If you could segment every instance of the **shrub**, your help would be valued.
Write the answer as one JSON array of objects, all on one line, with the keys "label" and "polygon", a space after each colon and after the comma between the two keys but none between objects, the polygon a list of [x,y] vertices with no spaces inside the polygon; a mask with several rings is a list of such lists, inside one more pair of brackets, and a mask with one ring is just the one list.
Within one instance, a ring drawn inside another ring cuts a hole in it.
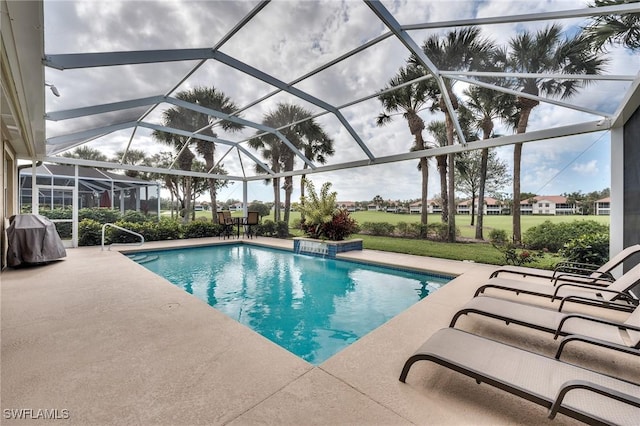
[{"label": "shrub", "polygon": [[220,233],[220,226],[213,223],[209,221],[203,221],[197,220],[188,223],[182,226],[183,232],[183,238],[198,238],[218,236]]},{"label": "shrub", "polygon": [[546,221],[541,224],[527,230],[523,236],[523,241],[528,248],[540,250],[545,249],[553,252],[557,252],[561,249],[570,241],[585,235],[600,233],[608,233],[609,227],[594,221],[576,221],[568,223],[559,223],[555,224],[550,221]]},{"label": "shrub", "polygon": [[509,264],[519,266],[536,261],[539,258],[544,257],[543,253],[531,250],[518,248],[515,244],[509,242],[500,244],[493,243],[493,246],[501,252],[502,252],[505,258],[505,264]]},{"label": "shrub", "polygon": [[[448,238],[448,224],[440,222],[432,223],[427,225],[427,238],[438,241],[446,241]],[[459,229],[456,229],[456,235],[459,235]]]},{"label": "shrub", "polygon": [[[95,220],[91,219],[83,219],[78,225],[78,242],[79,246],[93,246],[101,244],[101,240],[102,224]],[[109,243],[106,240],[105,243]]]},{"label": "shrub", "polygon": [[405,237],[409,236],[409,224],[401,221],[396,224],[396,233],[400,236]]},{"label": "shrub", "polygon": [[411,223],[410,222],[408,231],[408,236],[414,237],[415,238],[426,239],[428,236],[428,224],[416,223]]},{"label": "shrub", "polygon": [[275,237],[285,239],[289,237],[289,227],[286,221],[278,221],[275,225]]},{"label": "shrub", "polygon": [[340,241],[359,231],[358,230],[358,226],[356,221],[352,218],[347,210],[340,209],[334,212],[331,218],[331,221],[317,225],[310,226],[305,223],[302,224],[303,229],[307,235],[313,238],[327,239],[333,241]]},{"label": "shrub", "polygon": [[302,224],[301,219],[297,218],[296,219],[292,221],[292,223],[291,228],[296,229],[302,229]]},{"label": "shrub", "polygon": [[560,252],[568,261],[575,262],[601,265],[607,262],[609,258],[609,233],[598,233],[596,234],[587,234],[572,240],[566,244]]},{"label": "shrub", "polygon": [[268,219],[254,227],[257,236],[264,236],[271,237],[276,235],[276,231],[275,222]]},{"label": "shrub", "polygon": [[498,229],[494,229],[489,232],[489,240],[494,244],[503,244],[507,242],[507,232],[504,230]]},{"label": "shrub", "polygon": [[182,225],[176,220],[168,218],[161,218],[160,222],[152,222],[155,232],[155,240],[170,240],[179,239],[181,234],[182,229]]},{"label": "shrub", "polygon": [[122,215],[121,220],[126,222],[133,223],[143,223],[151,220],[147,217],[144,213],[132,210],[128,210]]},{"label": "shrub", "polygon": [[362,231],[369,234],[376,236],[391,236],[395,229],[395,225],[385,222],[364,222],[362,225]]},{"label": "shrub", "polygon": [[119,210],[115,210],[108,208],[84,208],[78,210],[79,221],[87,219],[95,220],[101,224],[110,223],[114,223],[120,219],[121,215]]}]

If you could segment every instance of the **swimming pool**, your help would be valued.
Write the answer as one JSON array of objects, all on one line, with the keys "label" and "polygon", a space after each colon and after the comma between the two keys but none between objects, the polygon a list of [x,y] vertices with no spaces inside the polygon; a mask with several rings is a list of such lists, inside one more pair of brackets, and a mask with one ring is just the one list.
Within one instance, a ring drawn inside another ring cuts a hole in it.
[{"label": "swimming pool", "polygon": [[299,255],[291,252],[249,245],[237,244],[137,253],[129,256],[150,270],[312,364],[319,364],[448,282],[451,278],[344,261]]}]

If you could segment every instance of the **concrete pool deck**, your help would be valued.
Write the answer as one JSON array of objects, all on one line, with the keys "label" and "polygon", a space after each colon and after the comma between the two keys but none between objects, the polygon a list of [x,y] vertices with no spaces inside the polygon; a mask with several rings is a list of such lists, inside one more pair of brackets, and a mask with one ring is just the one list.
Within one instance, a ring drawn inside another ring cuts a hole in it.
[{"label": "concrete pool deck", "polygon": [[[561,414],[553,421],[546,419],[546,409],[428,362],[414,365],[406,385],[397,380],[405,360],[435,331],[448,325],[453,314],[472,297],[477,286],[488,278],[494,266],[366,250],[340,256],[458,276],[453,281],[317,367],[306,362],[231,319],[114,250],[102,252],[99,247],[69,249],[67,259],[49,265],[4,271],[1,276],[1,396],[2,424],[185,424],[292,424],[578,424]],[[553,354],[558,344],[547,334],[474,317],[460,319],[459,327],[549,355]],[[589,366],[598,363],[598,368],[636,381],[640,374],[637,358],[616,356],[603,363],[593,348],[575,347],[566,359]],[[143,248],[150,249],[228,242],[217,238],[146,243]],[[290,249],[293,241],[259,238],[250,242]],[[42,420],[44,409],[65,420]],[[19,410],[32,421],[13,419]]]}]

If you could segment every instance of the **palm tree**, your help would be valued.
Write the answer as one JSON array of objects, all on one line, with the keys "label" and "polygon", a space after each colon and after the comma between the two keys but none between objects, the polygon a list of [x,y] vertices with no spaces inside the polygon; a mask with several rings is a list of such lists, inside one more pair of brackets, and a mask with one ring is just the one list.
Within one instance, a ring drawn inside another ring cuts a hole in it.
[{"label": "palm tree", "polygon": [[[635,51],[640,49],[640,13],[630,13],[623,15],[604,15],[593,18],[590,24],[584,28],[584,34],[596,50],[603,50],[607,44],[620,44]],[[625,0],[595,0],[593,7],[600,7],[617,5],[629,3],[633,1]]]},{"label": "palm tree", "polygon": [[[208,136],[217,136],[210,126],[211,116],[178,106],[163,111],[163,125],[182,130],[193,132],[205,128]],[[238,109],[225,94],[216,89],[199,87],[191,90],[178,93],[176,97],[184,101],[229,114]],[[196,156],[186,144],[191,143],[188,137],[160,131],[154,131],[153,136],[160,141],[171,146],[180,153],[177,159],[178,166],[182,170],[191,170]],[[206,170],[213,170],[215,163],[214,157],[215,149],[215,143],[199,139],[195,135],[196,145],[196,152],[204,157]],[[185,180],[184,209],[186,213],[182,217],[188,222],[188,213],[191,209],[192,179],[187,177]],[[216,179],[212,178],[208,180],[212,206],[217,206],[216,193],[218,184]],[[244,126],[228,121],[222,121],[218,124],[225,130],[240,130]],[[216,208],[212,207],[212,221],[217,222]]]},{"label": "palm tree", "polygon": [[[496,92],[487,88],[474,86],[464,91],[463,93],[467,99],[465,106],[471,117],[471,125],[482,133],[482,139],[487,139],[492,137],[494,126],[494,120],[501,119],[508,121],[513,119],[516,115],[515,106],[515,98],[513,95]],[[484,212],[482,207],[484,203],[489,153],[489,149],[487,148],[481,150],[480,175],[478,193],[478,199],[481,207],[478,212],[475,234],[475,239],[483,240],[483,220]]]},{"label": "palm tree", "polygon": [[[376,195],[372,201],[376,206],[378,210],[381,206],[384,200],[383,199],[380,195]],[[426,209],[427,205],[423,205],[423,209]]]},{"label": "palm tree", "polygon": [[[474,27],[468,27],[448,32],[444,37],[436,35],[430,37],[422,44],[422,50],[431,60],[438,69],[445,70],[481,70],[487,66],[487,61],[491,56],[494,46],[493,42],[480,37],[480,28]],[[454,127],[453,120],[447,107],[442,93],[438,93],[434,99],[434,103],[444,114],[448,146],[454,144]],[[449,154],[448,159],[449,178],[448,187],[448,203],[451,210],[455,205],[455,186],[454,175],[455,155]],[[458,108],[458,100],[453,91],[451,80],[443,79],[444,85],[454,110]],[[455,214],[448,214],[448,241],[454,242],[456,237]],[[422,62],[413,54],[408,63],[422,67]]]},{"label": "palm tree", "polygon": [[92,148],[85,146],[81,146],[76,148],[72,151],[63,153],[62,156],[68,158],[73,158],[90,160],[97,161],[107,161],[107,156],[103,154],[100,150]]},{"label": "palm tree", "polygon": [[[414,143],[410,151],[423,150],[427,148],[421,132],[425,129],[424,122],[418,113],[427,101],[429,93],[433,94],[435,89],[432,81],[423,80],[407,85],[395,90],[384,93],[378,96],[385,112],[379,115],[376,122],[379,127],[390,122],[393,117],[387,113],[401,112],[407,121],[410,133],[414,136]],[[390,81],[383,91],[409,82],[425,75],[416,65],[409,65],[405,67],[401,67],[397,74]],[[428,157],[421,157],[418,167],[422,175],[422,186],[421,201],[422,205],[421,216],[421,224],[427,224],[428,175]]]},{"label": "palm tree", "polygon": [[[272,128],[279,128],[301,120],[306,120],[282,129],[280,131],[294,147],[307,153],[320,162],[326,161],[326,155],[334,154],[333,141],[313,119],[309,119],[311,112],[295,104],[279,103],[274,111],[269,112],[263,117],[262,124]],[[271,163],[271,169],[276,173],[289,171],[293,171],[296,155],[273,134],[267,134],[249,141],[249,145],[255,149],[261,150],[263,157]],[[293,189],[293,179],[291,175],[284,178],[285,201],[284,205],[285,209],[283,220],[288,224],[290,215],[291,197]],[[274,196],[275,207],[274,216],[275,221],[280,221],[280,178],[273,178]],[[263,172],[261,168],[256,167],[256,171]]]},{"label": "palm tree", "polygon": [[[122,150],[116,152],[112,161],[115,163],[122,161],[122,164],[134,165],[138,165],[149,166],[151,160],[147,156],[147,152],[143,150],[134,149],[130,149],[126,152],[126,156],[124,156],[125,152],[126,151]],[[134,170],[125,170],[125,175],[132,177],[140,177],[144,179],[149,180],[148,175],[138,171]]]},{"label": "palm tree", "polygon": [[[557,25],[551,25],[533,34],[526,31],[511,39],[509,43],[510,51],[505,51],[503,60],[509,70],[524,73],[548,73],[599,74],[606,62],[600,54],[591,50],[589,42],[584,36],[578,35],[572,38],[561,38],[562,28]],[[533,95],[543,95],[565,99],[574,95],[589,81],[569,80],[557,80],[549,78],[516,78],[516,85],[521,92]],[[513,185],[513,235],[514,243],[518,244],[521,240],[520,207],[520,172],[522,152],[522,143],[514,144]],[[522,97],[517,97],[516,104],[519,114],[516,130],[518,134],[526,132],[531,111],[539,104],[538,100]]]}]

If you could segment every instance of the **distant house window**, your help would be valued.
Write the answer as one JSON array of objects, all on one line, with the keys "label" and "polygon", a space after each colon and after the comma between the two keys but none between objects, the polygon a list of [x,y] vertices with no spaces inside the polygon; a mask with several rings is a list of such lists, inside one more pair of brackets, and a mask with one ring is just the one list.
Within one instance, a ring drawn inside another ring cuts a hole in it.
[{"label": "distant house window", "polygon": [[548,208],[549,207],[549,203],[545,203],[545,207]]}]

